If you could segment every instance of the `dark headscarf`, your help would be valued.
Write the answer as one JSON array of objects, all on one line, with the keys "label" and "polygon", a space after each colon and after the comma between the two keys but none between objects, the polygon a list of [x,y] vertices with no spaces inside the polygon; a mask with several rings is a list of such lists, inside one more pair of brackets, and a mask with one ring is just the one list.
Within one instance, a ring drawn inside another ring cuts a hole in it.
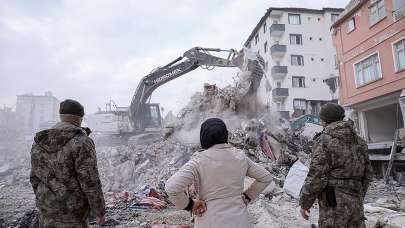
[{"label": "dark headscarf", "polygon": [[221,119],[217,118],[210,118],[205,121],[201,124],[200,135],[200,140],[201,146],[203,149],[207,149],[216,144],[228,143],[228,132],[225,124]]}]

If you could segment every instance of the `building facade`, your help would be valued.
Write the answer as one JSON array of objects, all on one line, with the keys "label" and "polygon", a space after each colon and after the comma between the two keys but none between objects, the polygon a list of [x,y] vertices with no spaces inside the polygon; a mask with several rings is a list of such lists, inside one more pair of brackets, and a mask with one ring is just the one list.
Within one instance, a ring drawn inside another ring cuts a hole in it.
[{"label": "building facade", "polygon": [[339,64],[340,86],[340,102],[346,109],[348,114],[354,120],[360,133],[369,144],[369,149],[382,149],[391,147],[395,130],[405,126],[399,100],[402,91],[405,87],[405,1],[401,0],[352,0],[332,27],[332,36]]},{"label": "building facade", "polygon": [[48,127],[59,121],[59,100],[53,96],[51,92],[46,92],[45,95],[31,95],[33,94],[18,95],[17,98],[16,112],[18,116],[23,120],[21,125],[25,134],[31,134]]},{"label": "building facade", "polygon": [[337,102],[338,96],[338,72],[333,44],[330,29],[331,25],[336,21],[343,9],[329,8],[324,8],[320,10],[300,8],[280,8],[270,7],[256,26],[244,45],[246,47],[258,52],[265,60],[265,70],[267,78],[272,86],[271,93],[267,94],[266,102],[271,110],[277,110],[284,117],[295,117],[305,114],[318,114],[321,104],[332,101]]},{"label": "building facade", "polygon": [[12,142],[16,142],[12,140],[16,140],[20,135],[20,130],[19,128],[21,121],[13,110],[9,107],[2,107],[4,108],[0,108],[0,130],[1,128],[0,135],[0,150],[1,152],[1,147],[6,145],[7,143]]}]

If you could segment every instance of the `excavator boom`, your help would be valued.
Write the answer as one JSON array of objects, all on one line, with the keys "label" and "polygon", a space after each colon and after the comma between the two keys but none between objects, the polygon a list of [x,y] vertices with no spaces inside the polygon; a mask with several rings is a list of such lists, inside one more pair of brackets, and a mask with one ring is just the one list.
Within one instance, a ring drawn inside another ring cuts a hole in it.
[{"label": "excavator boom", "polygon": [[[160,111],[156,104],[150,105],[148,102],[154,90],[160,86],[191,71],[192,71],[199,67],[210,70],[216,67],[237,67],[244,71],[250,71],[256,76],[261,78],[263,75],[263,60],[259,55],[254,56],[245,54],[245,49],[239,52],[232,49],[226,50],[215,48],[207,48],[195,47],[183,53],[183,56],[179,57],[163,67],[159,67],[143,78],[141,80],[132,99],[129,109],[129,119],[133,130],[144,129],[151,126],[153,127],[157,127],[161,125],[159,117],[158,120],[153,120],[156,115],[160,116]],[[223,58],[212,55],[211,52],[227,52],[228,54],[227,58]]]}]

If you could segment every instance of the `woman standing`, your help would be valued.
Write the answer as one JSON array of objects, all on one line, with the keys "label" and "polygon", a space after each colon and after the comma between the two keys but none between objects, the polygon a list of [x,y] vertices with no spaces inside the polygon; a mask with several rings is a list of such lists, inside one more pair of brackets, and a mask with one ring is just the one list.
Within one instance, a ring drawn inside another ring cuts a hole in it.
[{"label": "woman standing", "polygon": [[[224,122],[220,119],[216,118],[212,118],[207,120],[201,125],[200,136],[201,145],[204,151],[195,153],[190,160],[176,173],[166,182],[166,190],[170,200],[175,204],[178,209],[192,210],[194,214],[200,215],[195,218],[195,228],[216,227],[243,228],[252,227],[249,222],[246,206],[249,201],[254,199],[265,189],[272,179],[269,172],[262,167],[248,159],[243,151],[237,149],[228,144],[228,132]],[[197,193],[197,199],[192,199],[188,197],[184,190],[194,183]],[[254,183],[243,193],[244,181],[246,175],[255,179]]]}]

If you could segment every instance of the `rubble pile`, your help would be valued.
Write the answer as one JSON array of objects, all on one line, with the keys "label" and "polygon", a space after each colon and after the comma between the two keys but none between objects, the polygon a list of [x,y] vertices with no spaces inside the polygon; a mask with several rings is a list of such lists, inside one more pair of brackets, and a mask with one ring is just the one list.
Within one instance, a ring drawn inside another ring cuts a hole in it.
[{"label": "rubble pile", "polygon": [[[309,227],[317,221],[318,216],[316,207],[312,210],[310,220],[305,222],[299,215],[297,181],[285,180],[290,175],[302,181],[305,169],[309,166],[313,136],[322,129],[319,125],[307,124],[298,129],[290,129],[287,123],[276,114],[262,108],[258,102],[253,102],[251,106],[244,104],[246,93],[249,101],[255,97],[245,90],[239,91],[238,85],[219,88],[215,85],[204,84],[204,92],[195,94],[177,117],[166,118],[166,125],[163,134],[150,134],[135,136],[125,144],[114,146],[107,146],[103,144],[96,144],[98,166],[105,196],[107,209],[107,226],[146,227],[172,227],[183,228],[192,227],[193,222],[188,212],[176,210],[168,200],[164,188],[165,181],[188,161],[193,154],[201,150],[199,143],[199,126],[208,117],[218,117],[224,119],[229,131],[229,143],[245,152],[248,157],[264,167],[272,173],[274,180],[257,200],[248,206],[249,215],[254,227]],[[26,227],[35,220],[34,197],[29,181],[29,156],[30,143],[20,143],[21,147],[8,148],[3,161],[0,165],[0,203],[4,209],[0,210],[0,228],[3,222],[6,227]],[[396,224],[404,224],[405,196],[404,187],[395,182],[388,187],[382,181],[376,181],[371,185],[365,201],[365,208],[368,228],[378,224],[382,227],[401,227]],[[247,187],[253,181],[247,177],[245,183]],[[246,109],[257,116],[247,115]],[[95,221],[90,221],[90,225],[94,225]]]},{"label": "rubble pile", "polygon": [[29,180],[30,168],[30,149],[32,142],[31,140],[27,140],[22,137],[9,138],[8,141],[2,141],[0,145],[0,155],[1,153],[0,165],[0,228],[4,223],[4,227],[15,227],[21,219],[26,221],[27,215],[24,217],[27,212],[32,212],[32,209],[35,207],[34,196]]},{"label": "rubble pile", "polygon": [[184,164],[188,161],[191,155],[198,146],[194,145],[185,145],[171,139],[165,140],[161,140],[152,144],[140,144],[127,146],[105,147],[98,147],[98,163],[102,184],[105,192],[128,190],[128,191],[137,189],[141,186],[146,184],[154,186],[158,186],[160,182],[166,180]]}]

